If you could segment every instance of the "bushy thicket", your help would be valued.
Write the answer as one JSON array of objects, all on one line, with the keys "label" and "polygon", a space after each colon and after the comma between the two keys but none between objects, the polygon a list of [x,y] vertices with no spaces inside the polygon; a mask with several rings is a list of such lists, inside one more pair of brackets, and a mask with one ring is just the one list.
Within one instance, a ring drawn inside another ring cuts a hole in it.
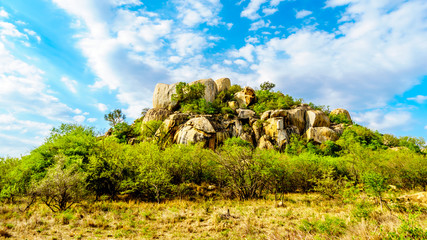
[{"label": "bushy thicket", "polygon": [[[381,141],[381,135],[358,126],[347,128],[339,141],[316,146],[295,137],[288,147],[288,152],[283,153],[273,150],[261,150],[253,148],[241,139],[231,139],[214,152],[199,145],[173,145],[162,149],[154,142],[143,142],[132,145],[123,143],[120,138],[112,137],[96,140],[93,129],[77,125],[64,125],[54,130],[43,145],[33,150],[30,154],[19,159],[7,158],[0,161],[0,198],[12,200],[17,196],[39,196],[55,210],[65,209],[78,200],[82,193],[89,194],[97,198],[104,196],[114,199],[125,197],[148,201],[160,201],[170,198],[219,197],[246,199],[264,197],[267,193],[280,195],[284,193],[318,191],[332,197],[336,194],[330,186],[335,186],[339,183],[364,184],[367,191],[379,197],[384,187],[391,184],[403,189],[425,189],[427,185],[427,161],[426,156],[408,148],[395,151],[385,148]],[[63,189],[71,195],[64,202],[55,199],[55,193],[47,189]],[[68,185],[60,181],[59,176],[68,179]],[[381,185],[375,185],[375,179],[381,179]]]}]

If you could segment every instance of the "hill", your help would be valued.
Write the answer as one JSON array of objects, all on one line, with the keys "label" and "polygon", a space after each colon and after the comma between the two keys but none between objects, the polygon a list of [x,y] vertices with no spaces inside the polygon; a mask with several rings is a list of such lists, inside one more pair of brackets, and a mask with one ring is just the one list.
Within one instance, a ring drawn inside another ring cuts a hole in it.
[{"label": "hill", "polygon": [[[233,225],[243,226],[239,219],[252,219],[245,210],[237,214],[241,201],[270,202],[265,219],[259,217],[257,221],[269,220],[269,230],[279,226],[274,221],[274,212],[287,213],[273,208],[289,205],[288,212],[316,198],[316,208],[302,211],[318,211],[327,217],[317,220],[305,213],[293,217],[293,225],[287,226],[285,235],[276,236],[302,238],[356,236],[355,228],[366,226],[370,229],[386,228],[390,233],[366,230],[367,238],[374,236],[395,239],[410,237],[422,239],[425,235],[427,194],[419,193],[413,197],[406,194],[427,190],[427,158],[424,152],[425,144],[422,138],[400,137],[379,133],[353,123],[347,111],[343,109],[329,110],[273,90],[275,84],[263,83],[258,90],[231,84],[228,78],[215,81],[211,79],[199,80],[192,83],[158,84],[154,92],[154,108],[144,110],[141,117],[129,125],[121,111],[117,109],[104,117],[113,127],[103,136],[98,136],[94,128],[73,124],[65,124],[53,129],[44,144],[20,158],[8,158],[0,160],[0,199],[5,204],[0,213],[6,220],[2,234],[18,235],[19,229],[16,225],[26,219],[18,217],[21,210],[29,217],[41,215],[65,219],[84,227],[78,219],[93,218],[92,213],[107,206],[101,215],[109,214],[112,208],[132,209],[132,202],[138,202],[138,209],[146,203],[154,202],[169,209],[169,201],[184,200],[195,204],[195,209],[210,202],[219,207],[211,213],[208,206],[205,217],[222,231],[230,231]],[[151,216],[149,213],[143,222],[133,224],[131,238],[140,236],[142,226],[148,224],[153,230],[158,222],[149,225]],[[244,233],[256,238],[267,238],[268,234],[256,223],[257,228]],[[329,217],[326,212],[344,208],[345,219],[337,213]],[[165,212],[157,208],[154,220],[158,221]],[[407,225],[417,217],[412,212],[419,214],[420,224]],[[232,213],[223,213],[224,200]],[[329,233],[325,226],[333,226],[337,232]],[[324,209],[324,204],[329,204],[333,210]],[[35,232],[34,228],[29,227],[24,231]],[[192,214],[200,214],[199,210],[194,210]],[[104,237],[112,234],[107,230]],[[399,221],[395,214],[404,219]],[[113,226],[120,226],[122,220]],[[235,237],[243,232],[237,231]]]}]

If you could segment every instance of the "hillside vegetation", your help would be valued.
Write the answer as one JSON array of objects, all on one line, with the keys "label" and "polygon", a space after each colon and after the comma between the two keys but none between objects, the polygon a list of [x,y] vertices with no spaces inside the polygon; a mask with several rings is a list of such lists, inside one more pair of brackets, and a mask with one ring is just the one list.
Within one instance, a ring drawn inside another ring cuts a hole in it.
[{"label": "hillside vegetation", "polygon": [[[400,137],[380,133],[355,124],[340,116],[331,116],[331,122],[344,124],[344,131],[337,141],[328,141],[318,144],[299,135],[292,135],[283,148],[261,149],[240,138],[228,138],[214,150],[206,148],[203,144],[172,144],[167,136],[155,135],[162,121],[143,121],[145,109],[141,117],[130,125],[124,121],[125,117],[119,110],[105,116],[112,126],[107,136],[98,136],[94,128],[73,124],[65,124],[53,129],[44,143],[29,154],[20,158],[5,158],[0,161],[0,201],[4,204],[0,209],[0,237],[17,237],[23,232],[43,238],[44,234],[57,235],[58,231],[67,233],[66,238],[98,237],[86,232],[85,228],[99,229],[99,238],[111,237],[150,238],[188,238],[192,233],[195,238],[237,238],[243,234],[251,239],[322,238],[369,238],[373,236],[392,239],[426,238],[427,205],[399,197],[405,194],[427,190],[427,160],[424,140],[420,138]],[[181,84],[173,99],[180,104],[176,107],[181,111],[195,114],[232,115],[236,112],[226,104],[242,88],[236,85],[218,94],[212,103],[202,99],[203,86]],[[256,92],[257,102],[248,107],[259,115],[268,110],[293,108],[304,101],[272,90],[274,85],[263,84]],[[170,224],[182,225],[173,235]],[[329,113],[326,108],[309,104],[313,108]],[[53,223],[59,219],[59,227]],[[159,235],[159,229],[167,235]],[[34,221],[30,227],[28,221]]]}]

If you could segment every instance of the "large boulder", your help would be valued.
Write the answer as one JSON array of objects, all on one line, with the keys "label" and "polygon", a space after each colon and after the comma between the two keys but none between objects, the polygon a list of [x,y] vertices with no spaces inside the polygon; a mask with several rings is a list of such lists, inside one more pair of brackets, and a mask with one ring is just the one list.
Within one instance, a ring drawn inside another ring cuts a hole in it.
[{"label": "large boulder", "polygon": [[231,86],[231,82],[229,78],[222,78],[215,80],[215,81],[217,88],[218,92],[225,91],[223,90],[228,90]]},{"label": "large boulder", "polygon": [[268,140],[267,135],[266,137],[265,135],[261,137],[259,141],[258,148],[263,149],[274,149],[274,145]]},{"label": "large boulder", "polygon": [[171,113],[172,112],[167,109],[159,108],[153,108],[149,110],[148,110],[144,117],[143,122],[153,121],[164,121]]},{"label": "large boulder", "polygon": [[241,91],[237,92],[234,96],[238,103],[240,107],[248,106],[254,103],[255,103],[256,99],[255,91],[251,88],[250,87],[246,87]]},{"label": "large boulder", "polygon": [[155,134],[155,136],[159,137],[165,135],[173,136],[176,131],[180,125],[188,120],[188,115],[186,114],[181,113],[177,113],[171,115],[163,121],[163,122],[158,129]]},{"label": "large boulder", "polygon": [[340,136],[342,135],[345,129],[345,128],[344,124],[340,123],[342,124],[337,124],[330,127]]},{"label": "large boulder", "polygon": [[210,78],[208,79],[202,79],[191,82],[190,85],[196,84],[199,83],[203,84],[205,86],[204,99],[209,102],[213,102],[214,101],[218,91],[217,88],[217,84]]},{"label": "large boulder", "polygon": [[310,127],[306,132],[307,140],[313,140],[313,141],[318,143],[322,143],[329,140],[331,141],[335,141],[338,140],[339,137],[337,133],[333,130],[327,127]]},{"label": "large boulder", "polygon": [[276,141],[277,146],[281,147],[282,145],[287,143],[289,139],[288,136],[287,132],[284,125],[284,121],[283,117],[276,117],[274,118],[269,118],[264,124],[264,130],[266,135],[272,139]]},{"label": "large boulder", "polygon": [[184,125],[180,126],[174,137],[174,142],[181,144],[187,144],[194,143],[203,142],[205,146],[208,146],[214,148],[215,144],[215,130],[210,122],[207,118],[203,117],[198,117],[188,120]]},{"label": "large boulder", "polygon": [[308,129],[311,127],[329,127],[330,125],[330,121],[327,115],[323,112],[319,110],[309,110],[307,111],[306,112],[306,129]]},{"label": "large boulder", "polygon": [[287,110],[287,115],[285,119],[285,125],[290,125],[295,126],[298,130],[299,133],[297,134],[301,134],[304,132],[306,125],[305,116],[306,110],[299,108],[295,108],[297,109],[293,109]]},{"label": "large boulder", "polygon": [[352,122],[351,117],[349,113],[346,109],[338,108],[336,109],[332,111],[331,110],[330,116],[338,115],[342,115],[348,120],[351,122],[351,120]]},{"label": "large boulder", "polygon": [[248,119],[254,116],[255,114],[255,112],[249,109],[237,109],[236,111],[238,115],[238,118],[241,119]]},{"label": "large boulder", "polygon": [[268,120],[266,119],[270,118],[270,116],[273,111],[274,110],[267,110],[269,111],[264,111],[266,112],[262,113],[261,118],[261,120]]},{"label": "large boulder", "polygon": [[155,89],[153,95],[153,108],[162,108],[166,109],[171,110],[177,105],[177,102],[171,100],[172,95],[176,93],[176,87],[177,83],[169,85],[167,84],[162,83],[158,83],[155,87]]}]

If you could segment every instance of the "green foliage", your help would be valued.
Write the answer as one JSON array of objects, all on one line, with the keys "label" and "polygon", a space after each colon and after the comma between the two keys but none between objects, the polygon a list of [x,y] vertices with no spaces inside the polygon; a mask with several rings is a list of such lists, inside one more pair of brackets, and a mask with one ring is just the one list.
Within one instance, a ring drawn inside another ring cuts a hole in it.
[{"label": "green foliage", "polygon": [[409,214],[407,218],[407,219],[400,217],[400,219],[402,223],[396,232],[389,232],[386,238],[387,239],[394,240],[413,239],[418,240],[427,239],[427,230],[423,229],[419,224],[418,215],[414,214]]},{"label": "green foliage", "polygon": [[331,236],[339,236],[344,233],[347,227],[344,220],[337,217],[332,217],[326,216],[324,220],[313,220],[311,221],[307,220],[303,220],[300,225],[299,228],[304,231],[312,234],[319,233],[327,234]]},{"label": "green foliage", "polygon": [[265,82],[261,84],[260,87],[261,90],[271,91],[276,85],[273,83],[269,82]]},{"label": "green foliage", "polygon": [[316,178],[312,180],[315,184],[315,186],[313,190],[320,193],[327,198],[334,199],[338,198],[338,199],[343,197],[342,194],[344,188],[346,184],[346,179],[342,177],[335,177],[336,173],[333,167],[330,167],[322,171],[324,172],[320,178]]},{"label": "green foliage", "polygon": [[385,134],[381,137],[383,137],[383,144],[389,147],[395,147],[399,146],[399,139],[396,137],[390,134]]},{"label": "green foliage", "polygon": [[228,145],[224,145],[221,150],[217,161],[221,168],[225,173],[227,184],[227,186],[231,189],[233,196],[237,197],[242,200],[262,197],[268,182],[267,179],[268,175],[266,162],[261,159],[252,151],[246,147],[237,146],[231,147]]},{"label": "green foliage", "polygon": [[399,140],[399,146],[408,148],[409,149],[417,153],[421,153],[421,149],[423,149],[426,147],[425,140],[421,137],[418,138],[414,137],[410,137],[404,136],[406,137],[400,137]]},{"label": "green foliage", "polygon": [[122,113],[121,109],[116,109],[111,112],[107,114],[104,115],[104,119],[109,122],[110,126],[114,127],[116,124],[124,122],[124,121],[126,118],[125,114]]},{"label": "green foliage", "polygon": [[347,117],[344,113],[340,113],[340,114],[329,115],[329,118],[332,123],[341,124],[341,123],[346,124],[352,124],[352,121],[347,118]]},{"label": "green foliage", "polygon": [[76,165],[65,166],[66,160],[65,156],[59,155],[55,157],[58,158],[57,163],[54,167],[49,169],[45,178],[39,182],[35,184],[33,192],[37,196],[54,212],[63,211],[71,207],[72,205],[81,201],[85,194],[85,189],[83,183],[84,176],[79,171]]},{"label": "green foliage", "polygon": [[131,138],[136,137],[134,130],[131,125],[130,125],[125,122],[119,122],[121,123],[117,123],[113,128],[113,130],[112,135],[121,143],[127,143]]},{"label": "green foliage", "polygon": [[141,135],[144,140],[149,140],[153,138],[157,130],[158,130],[162,123],[162,121],[159,121],[153,120],[151,121],[150,121],[142,123],[141,127],[142,131],[141,130]]},{"label": "green foliage", "polygon": [[369,172],[364,173],[362,177],[364,182],[365,190],[368,193],[379,199],[380,203],[381,205],[382,203],[382,199],[383,193],[387,191],[388,189],[387,178],[385,177],[381,174],[373,171],[369,171]]},{"label": "green foliage", "polygon": [[355,125],[346,128],[340,138],[336,143],[344,149],[349,150],[353,146],[358,144],[362,146],[373,150],[382,149],[386,148],[383,143],[382,136],[377,131],[375,132],[367,128],[361,126]]},{"label": "green foliage", "polygon": [[278,91],[277,92],[273,92],[268,90],[259,90],[255,92],[257,97],[257,102],[251,106],[252,111],[253,110],[259,115],[268,110],[283,109],[289,109],[293,106],[302,104],[302,99],[294,99],[290,95],[284,94]]},{"label": "green foliage", "polygon": [[331,156],[338,157],[340,150],[341,152],[341,148],[339,145],[332,141],[328,140],[329,141],[326,141],[320,145],[320,150],[323,155],[327,156]]},{"label": "green foliage", "polygon": [[96,151],[93,155],[92,154],[86,167],[86,181],[88,190],[94,192],[97,198],[103,195],[107,195],[114,199],[120,192],[122,190],[121,185],[131,171],[128,163],[128,159],[126,155],[126,150],[130,147],[119,143],[111,139],[105,139],[105,140],[98,142],[96,147]]},{"label": "green foliage", "polygon": [[253,145],[247,141],[244,140],[238,137],[231,137],[233,138],[229,138],[224,141],[224,146],[230,147],[235,146],[243,147],[251,149],[253,148]]}]

